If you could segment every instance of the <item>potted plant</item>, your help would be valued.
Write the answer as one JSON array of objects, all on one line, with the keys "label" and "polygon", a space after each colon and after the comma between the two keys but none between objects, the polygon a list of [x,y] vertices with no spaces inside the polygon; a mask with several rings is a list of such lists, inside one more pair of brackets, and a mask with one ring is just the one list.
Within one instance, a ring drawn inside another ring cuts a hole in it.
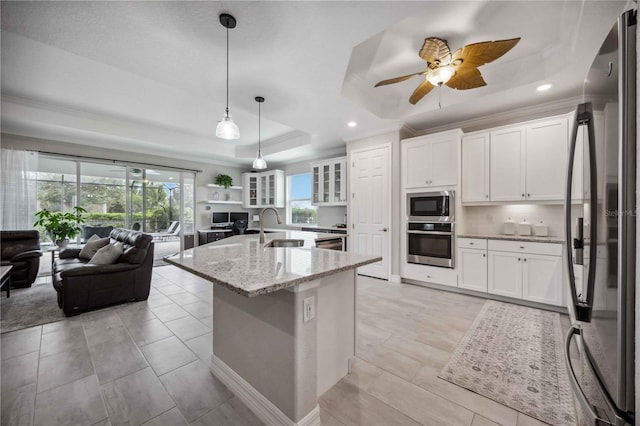
[{"label": "potted plant", "polygon": [[215,179],[215,184],[223,187],[227,189],[232,186],[233,182],[232,178],[229,176],[225,174],[218,174],[216,178]]},{"label": "potted plant", "polygon": [[76,236],[81,230],[80,224],[85,223],[84,213],[87,211],[80,206],[74,206],[71,212],[53,212],[46,209],[37,212],[35,215],[37,219],[33,226],[42,226],[58,247],[62,248],[67,246],[69,242],[69,238]]}]

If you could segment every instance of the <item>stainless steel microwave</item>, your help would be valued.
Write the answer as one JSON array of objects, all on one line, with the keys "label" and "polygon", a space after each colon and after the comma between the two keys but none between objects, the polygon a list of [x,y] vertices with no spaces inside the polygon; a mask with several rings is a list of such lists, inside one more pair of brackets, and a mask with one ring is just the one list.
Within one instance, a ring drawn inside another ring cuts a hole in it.
[{"label": "stainless steel microwave", "polygon": [[407,194],[407,212],[409,221],[427,221],[450,222],[454,222],[454,212],[455,206],[454,191],[439,191],[441,192],[417,193]]}]

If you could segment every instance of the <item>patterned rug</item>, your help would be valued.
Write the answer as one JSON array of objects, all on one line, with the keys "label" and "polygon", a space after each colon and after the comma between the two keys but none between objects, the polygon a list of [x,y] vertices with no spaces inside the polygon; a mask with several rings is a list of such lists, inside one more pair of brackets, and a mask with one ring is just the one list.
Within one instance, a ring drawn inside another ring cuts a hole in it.
[{"label": "patterned rug", "polygon": [[30,288],[16,289],[12,289],[10,297],[8,299],[4,291],[0,296],[0,333],[4,333],[34,326],[63,320],[65,317],[62,311],[57,304],[57,296],[50,280],[39,283],[34,283]]},{"label": "patterned rug", "polygon": [[439,377],[457,385],[489,398],[542,421],[554,425],[576,425],[576,417],[573,399],[563,355],[563,339],[559,314],[526,307],[488,300],[484,306]]}]

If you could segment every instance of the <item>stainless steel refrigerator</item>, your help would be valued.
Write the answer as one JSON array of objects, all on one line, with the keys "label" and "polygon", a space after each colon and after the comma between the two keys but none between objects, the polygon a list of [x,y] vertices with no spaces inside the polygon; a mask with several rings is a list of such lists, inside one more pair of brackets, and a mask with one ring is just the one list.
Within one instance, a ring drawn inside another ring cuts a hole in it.
[{"label": "stainless steel refrigerator", "polygon": [[584,89],[584,102],[577,106],[572,132],[565,200],[566,277],[569,287],[568,307],[572,323],[565,342],[565,359],[577,402],[578,416],[581,424],[609,424],[616,425],[635,424],[634,364],[635,350],[636,217],[636,10],[622,14],[602,45],[585,80]]}]

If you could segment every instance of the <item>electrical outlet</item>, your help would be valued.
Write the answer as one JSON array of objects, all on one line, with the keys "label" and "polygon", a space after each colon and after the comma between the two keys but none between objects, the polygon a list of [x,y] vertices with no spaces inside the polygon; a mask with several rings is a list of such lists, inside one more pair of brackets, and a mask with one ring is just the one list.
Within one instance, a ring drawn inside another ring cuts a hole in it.
[{"label": "electrical outlet", "polygon": [[316,297],[313,296],[306,298],[303,301],[303,322],[307,322],[315,318],[315,298]]}]

